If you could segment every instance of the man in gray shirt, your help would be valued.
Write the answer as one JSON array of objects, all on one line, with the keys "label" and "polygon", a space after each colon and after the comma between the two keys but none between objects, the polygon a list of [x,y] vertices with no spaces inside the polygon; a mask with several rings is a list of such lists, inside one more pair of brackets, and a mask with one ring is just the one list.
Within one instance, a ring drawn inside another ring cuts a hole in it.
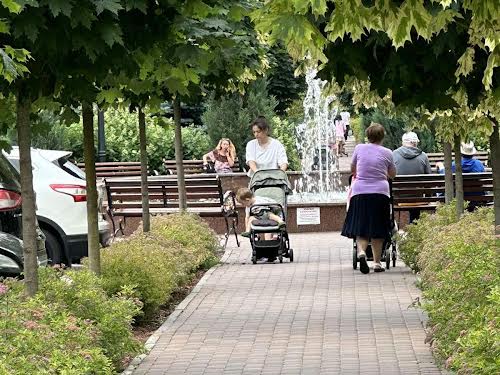
[{"label": "man in gray shirt", "polygon": [[402,138],[402,146],[397,149],[393,152],[393,157],[397,172],[397,175],[427,174],[431,173],[431,167],[427,155],[418,148],[419,139],[416,133],[412,132],[406,132]]},{"label": "man in gray shirt", "polygon": [[[418,148],[419,139],[416,133],[412,132],[406,132],[402,138],[402,146],[393,151],[393,159],[396,167],[397,175],[431,174],[431,167],[427,155]],[[414,209],[409,209],[410,219],[410,223],[419,218],[420,214],[420,210]]]}]

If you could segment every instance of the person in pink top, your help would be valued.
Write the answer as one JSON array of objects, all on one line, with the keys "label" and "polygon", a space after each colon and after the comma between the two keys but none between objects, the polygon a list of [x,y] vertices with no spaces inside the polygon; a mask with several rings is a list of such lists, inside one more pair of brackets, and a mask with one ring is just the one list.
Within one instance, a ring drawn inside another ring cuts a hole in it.
[{"label": "person in pink top", "polygon": [[347,154],[344,150],[345,136],[346,127],[345,123],[340,115],[337,115],[334,120],[335,128],[336,150],[336,156],[339,157],[343,155],[347,156]]},{"label": "person in pink top", "polygon": [[381,256],[384,240],[390,236],[391,225],[390,212],[390,193],[388,180],[395,177],[396,171],[392,151],[382,146],[385,133],[383,126],[373,122],[367,129],[366,133],[369,143],[356,145],[352,156],[351,171],[354,177],[351,187],[351,198],[347,214],[342,231],[342,235],[356,240],[361,272],[366,274],[370,271],[366,258],[366,250],[370,241],[372,246],[374,258],[374,272],[381,272],[385,271],[381,264]]}]

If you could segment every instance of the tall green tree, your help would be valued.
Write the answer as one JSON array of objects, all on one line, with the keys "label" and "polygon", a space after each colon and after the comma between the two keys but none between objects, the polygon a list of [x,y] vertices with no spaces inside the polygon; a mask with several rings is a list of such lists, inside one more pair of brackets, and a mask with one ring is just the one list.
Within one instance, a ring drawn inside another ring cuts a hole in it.
[{"label": "tall green tree", "polygon": [[[500,72],[500,5],[499,1],[449,0],[436,0],[432,1],[416,0],[395,1],[389,0],[343,0],[301,1],[271,0],[253,14],[257,26],[266,36],[269,41],[283,43],[291,55],[305,64],[320,62],[322,78],[334,78],[341,84],[351,77],[370,81],[372,87],[381,97],[389,94],[397,106],[424,106],[430,110],[458,107],[453,95],[462,90],[467,96],[469,109],[482,111],[482,115],[492,119],[494,127],[498,127],[498,118],[491,107],[491,103],[500,101]],[[493,173],[495,182],[495,215],[497,227],[500,231],[500,160],[492,160]],[[494,135],[490,145],[492,154],[497,154],[498,139]],[[483,103],[490,103],[488,108]]]}]

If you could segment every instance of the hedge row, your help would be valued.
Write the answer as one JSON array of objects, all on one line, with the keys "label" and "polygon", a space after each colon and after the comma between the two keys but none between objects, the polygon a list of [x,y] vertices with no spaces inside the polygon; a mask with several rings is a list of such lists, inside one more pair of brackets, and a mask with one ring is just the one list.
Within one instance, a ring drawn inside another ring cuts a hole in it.
[{"label": "hedge row", "polygon": [[64,271],[48,268],[40,269],[40,290],[36,297],[29,299],[24,296],[23,281],[13,279],[0,281],[0,375],[29,374],[112,374],[121,369],[123,359],[139,352],[142,348],[132,335],[132,326],[136,320],[153,314],[160,306],[168,301],[172,292],[192,277],[193,272],[202,267],[209,267],[217,261],[214,251],[218,248],[217,238],[204,222],[192,215],[172,215],[153,219],[151,233],[147,235],[138,233],[123,241],[114,244],[102,252],[102,277],[98,277],[86,269]]},{"label": "hedge row", "polygon": [[436,356],[444,362],[446,368],[456,371],[460,374],[500,374],[500,273],[499,242],[494,240],[493,210],[488,208],[482,208],[473,213],[467,213],[460,220],[456,220],[454,204],[438,208],[435,215],[424,214],[417,223],[408,227],[406,235],[400,240],[400,250],[403,260],[422,277],[420,284],[423,291],[423,308],[427,311],[429,318],[428,323],[432,349]]}]

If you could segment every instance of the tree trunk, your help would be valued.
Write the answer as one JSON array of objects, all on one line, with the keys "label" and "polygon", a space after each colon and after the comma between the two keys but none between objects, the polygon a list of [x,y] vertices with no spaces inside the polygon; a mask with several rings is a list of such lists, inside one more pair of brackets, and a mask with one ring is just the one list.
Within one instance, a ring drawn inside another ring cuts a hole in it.
[{"label": "tree trunk", "polygon": [[494,202],[495,224],[495,234],[498,239],[500,239],[500,148],[499,125],[498,120],[494,119],[491,119],[493,123],[493,131],[490,137],[490,143],[491,163],[493,179]]},{"label": "tree trunk", "polygon": [[180,99],[176,97],[173,102],[174,117],[175,129],[175,148],[176,164],[178,185],[179,207],[181,211],[185,211],[187,207],[186,199],[185,181],[183,165],[183,148],[182,144],[181,121],[181,114]]},{"label": "tree trunk", "polygon": [[451,143],[447,142],[443,142],[444,161],[445,171],[445,203],[448,204],[453,200],[454,194],[453,178],[452,167],[452,147]]},{"label": "tree trunk", "polygon": [[94,132],[93,121],[93,111],[92,104],[84,103],[82,105],[83,135],[84,137],[84,152],[86,183],[87,207],[88,241],[88,253],[90,270],[99,276],[101,271],[100,260],[100,249],[98,223],[97,194],[96,181],[95,158]]},{"label": "tree trunk", "polygon": [[140,148],[141,174],[141,188],[142,206],[142,210],[143,232],[150,232],[150,211],[149,206],[148,183],[148,160],[146,146],[147,139],[146,138],[146,128],[145,115],[140,106],[138,109],[139,130]]},{"label": "tree trunk", "polygon": [[21,191],[22,199],[22,225],[24,268],[24,275],[25,291],[28,296],[34,296],[38,290],[38,270],[37,247],[37,236],[36,205],[35,196],[33,188],[33,180],[31,156],[31,126],[29,117],[31,110],[31,100],[21,89],[18,93],[17,104],[17,124],[20,166]]},{"label": "tree trunk", "polygon": [[461,144],[461,138],[459,135],[455,135],[454,140],[455,165],[455,188],[456,204],[456,208],[457,218],[459,219],[462,215],[464,211],[464,200],[463,181],[461,161],[461,152],[460,148]]}]

